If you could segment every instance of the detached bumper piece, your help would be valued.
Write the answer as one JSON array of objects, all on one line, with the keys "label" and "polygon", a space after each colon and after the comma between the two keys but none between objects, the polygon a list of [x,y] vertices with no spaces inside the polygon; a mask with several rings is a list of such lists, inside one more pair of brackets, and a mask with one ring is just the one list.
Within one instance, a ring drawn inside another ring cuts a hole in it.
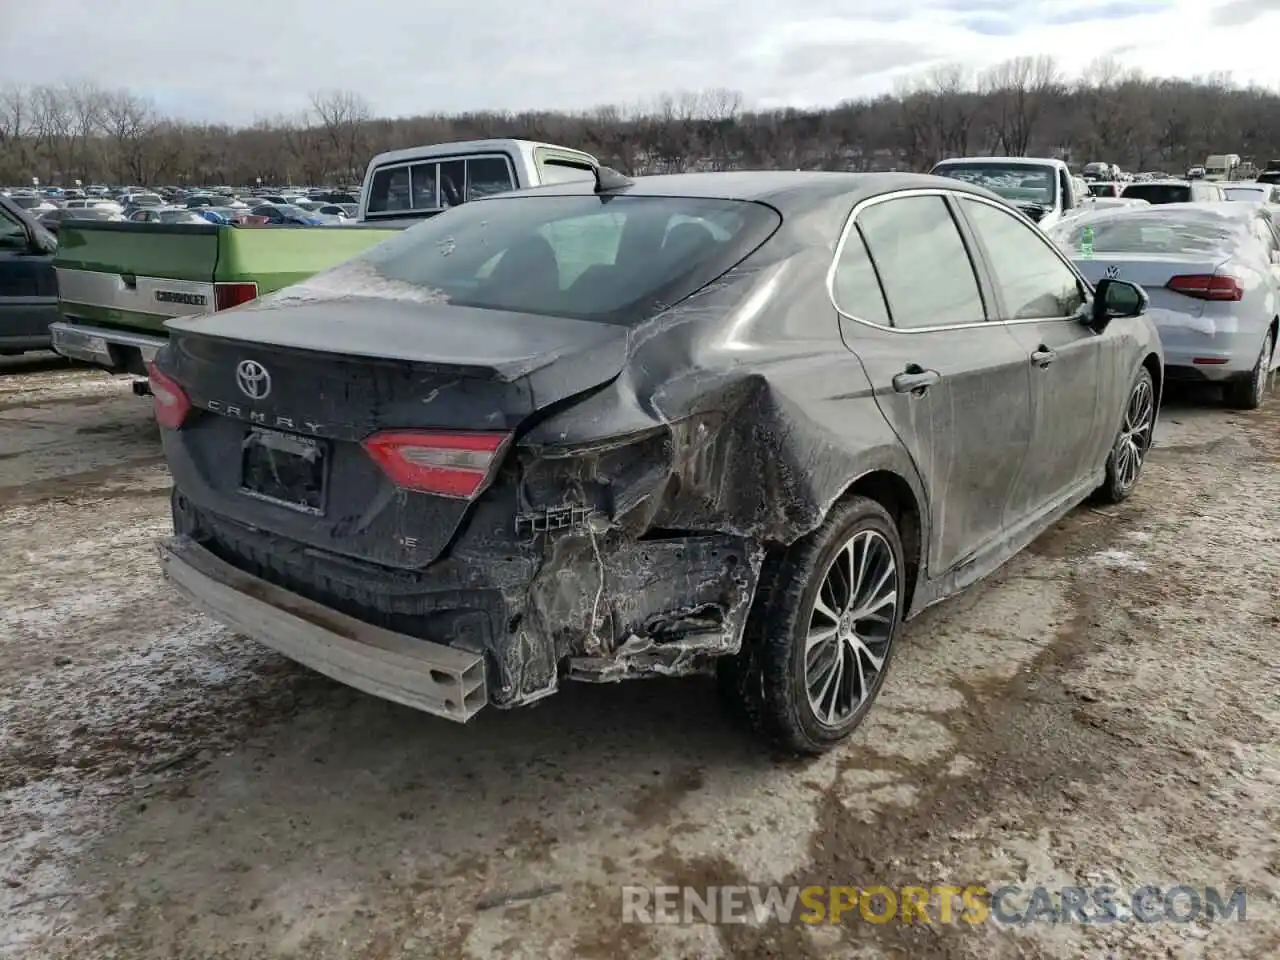
[{"label": "detached bumper piece", "polygon": [[370,625],[290,592],[229,565],[188,537],[179,536],[160,542],[159,553],[164,574],[189,601],[229,627],[326,676],[375,696],[458,722],[466,722],[488,703],[485,662],[481,655]]},{"label": "detached bumper piece", "polygon": [[150,362],[167,341],[163,338],[113,329],[73,324],[60,321],[49,325],[53,348],[62,356],[108,368],[126,368],[131,366],[130,361],[140,358],[142,364]]}]

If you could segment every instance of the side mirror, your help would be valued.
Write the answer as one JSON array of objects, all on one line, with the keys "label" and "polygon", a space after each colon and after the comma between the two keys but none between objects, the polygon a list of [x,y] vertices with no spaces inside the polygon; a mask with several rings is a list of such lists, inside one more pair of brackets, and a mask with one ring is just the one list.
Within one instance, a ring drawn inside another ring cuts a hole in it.
[{"label": "side mirror", "polygon": [[1146,312],[1149,302],[1149,297],[1139,285],[1123,280],[1107,278],[1098,282],[1096,286],[1091,319],[1091,325],[1100,332],[1114,319],[1139,316]]}]

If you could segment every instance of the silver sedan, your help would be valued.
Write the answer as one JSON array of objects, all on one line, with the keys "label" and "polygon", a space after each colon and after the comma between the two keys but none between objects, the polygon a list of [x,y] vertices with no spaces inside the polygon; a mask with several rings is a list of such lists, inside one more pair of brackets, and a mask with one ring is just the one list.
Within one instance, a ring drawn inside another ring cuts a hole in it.
[{"label": "silver sedan", "polygon": [[1229,405],[1250,410],[1262,405],[1280,358],[1276,345],[1280,323],[1280,233],[1266,205],[1254,203],[1172,203],[1139,208],[1090,211],[1048,230],[1091,282],[1115,277],[1142,285],[1150,296],[1150,314],[1161,336],[1169,378],[1222,384]]}]

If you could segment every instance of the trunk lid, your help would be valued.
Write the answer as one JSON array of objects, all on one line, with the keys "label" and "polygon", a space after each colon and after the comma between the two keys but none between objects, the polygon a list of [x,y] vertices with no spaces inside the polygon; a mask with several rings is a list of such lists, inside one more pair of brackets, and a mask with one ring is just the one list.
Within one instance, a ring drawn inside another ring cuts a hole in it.
[{"label": "trunk lid", "polygon": [[1154,309],[1169,310],[1196,317],[1203,314],[1207,302],[1171,290],[1166,286],[1172,277],[1184,275],[1212,275],[1228,261],[1217,255],[1206,257],[1188,256],[1184,254],[1166,254],[1144,253],[1131,254],[1098,252],[1093,258],[1075,258],[1075,264],[1090,282],[1094,284],[1107,277],[1133,282],[1142,286],[1150,298],[1150,306]]},{"label": "trunk lid", "polygon": [[[471,502],[397,488],[360,443],[377,432],[412,430],[513,432],[532,415],[611,380],[621,371],[627,348],[627,328],[604,323],[366,297],[260,305],[170,322],[170,344],[158,365],[184,389],[194,409],[181,431],[165,431],[165,448],[177,487],[196,507],[304,544],[389,566],[420,568],[439,557],[467,516]],[[314,497],[303,510],[294,494],[273,501],[245,491],[250,451],[265,431],[277,453],[284,444],[290,464],[311,455],[323,461],[310,483]],[[269,389],[243,390],[236,371],[244,361],[267,373]]]}]

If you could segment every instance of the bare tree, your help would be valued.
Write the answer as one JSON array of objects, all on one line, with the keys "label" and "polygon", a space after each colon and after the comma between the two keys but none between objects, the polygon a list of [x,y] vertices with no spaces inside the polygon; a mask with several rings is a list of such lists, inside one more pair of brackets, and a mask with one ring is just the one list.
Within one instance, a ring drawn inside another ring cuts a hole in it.
[{"label": "bare tree", "polygon": [[260,119],[246,126],[193,123],[167,117],[134,91],[102,89],[86,82],[0,88],[0,183],[92,181],[176,185],[329,182],[358,177],[372,153],[416,144],[494,136],[522,136],[579,147],[628,172],[637,174],[705,169],[762,168],[851,170],[926,169],[941,156],[989,152],[1050,156],[1062,149],[1130,167],[1156,165],[1172,171],[1224,151],[1252,155],[1260,161],[1280,156],[1280,93],[1238,87],[1227,73],[1189,81],[1144,77],[1112,57],[1098,59],[1069,85],[1051,57],[1018,57],[974,77],[959,63],[935,66],[886,95],[845,102],[824,110],[749,110],[738,92],[727,89],[670,92],[642,105],[604,106],[581,113],[541,111],[379,118],[358,94],[339,90],[317,93],[307,114]]},{"label": "bare tree", "polygon": [[158,120],[151,104],[126,90],[120,90],[102,95],[101,118],[103,132],[113,147],[114,161],[111,166],[118,180],[147,186],[159,171],[160,152],[151,148]]},{"label": "bare tree", "polygon": [[1016,57],[996,65],[981,75],[981,89],[994,107],[993,124],[1002,153],[1017,156],[1026,155],[1037,127],[1046,108],[1061,87],[1061,76],[1055,59],[1048,55]]},{"label": "bare tree", "polygon": [[316,93],[311,96],[311,104],[327,136],[330,158],[337,167],[330,172],[345,180],[358,179],[368,159],[369,152],[364,131],[372,115],[371,106],[358,94],[350,91],[334,90],[324,93]]}]

